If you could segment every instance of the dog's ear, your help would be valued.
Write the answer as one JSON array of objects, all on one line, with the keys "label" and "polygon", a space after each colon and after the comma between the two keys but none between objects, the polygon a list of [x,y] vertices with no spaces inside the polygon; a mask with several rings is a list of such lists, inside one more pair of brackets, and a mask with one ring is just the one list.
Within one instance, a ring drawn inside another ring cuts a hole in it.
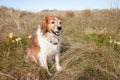
[{"label": "dog's ear", "polygon": [[56,17],[61,20],[63,19],[60,17]]},{"label": "dog's ear", "polygon": [[39,23],[41,30],[43,33],[44,35],[47,31],[48,26],[47,28],[48,24],[47,26],[48,23],[48,17],[47,16],[45,17],[42,19],[41,19]]}]

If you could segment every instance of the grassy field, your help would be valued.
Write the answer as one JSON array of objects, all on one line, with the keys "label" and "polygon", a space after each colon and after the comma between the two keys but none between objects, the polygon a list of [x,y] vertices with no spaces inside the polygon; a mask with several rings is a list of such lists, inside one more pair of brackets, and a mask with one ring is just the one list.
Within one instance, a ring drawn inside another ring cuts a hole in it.
[{"label": "grassy field", "polygon": [[[118,9],[104,10],[91,10],[71,11],[66,11],[48,10],[44,10],[40,12],[35,13],[17,10],[5,8],[6,7],[0,7],[0,80],[119,80],[120,78],[120,10]],[[40,19],[45,16],[58,16],[62,17],[63,21],[62,42],[62,47],[60,59],[60,62],[63,68],[63,71],[57,73],[54,67],[56,66],[52,65],[52,60],[49,65],[50,71],[54,74],[52,77],[48,76],[48,75],[45,70],[31,62],[25,62],[25,58],[24,57],[26,48],[31,46],[32,38],[30,37],[34,36],[37,28],[37,26],[40,20]]]}]

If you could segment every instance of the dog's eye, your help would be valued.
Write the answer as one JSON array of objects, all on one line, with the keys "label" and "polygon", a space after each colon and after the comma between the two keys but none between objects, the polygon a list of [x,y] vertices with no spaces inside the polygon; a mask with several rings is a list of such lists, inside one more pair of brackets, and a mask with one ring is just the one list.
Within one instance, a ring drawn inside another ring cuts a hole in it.
[{"label": "dog's eye", "polygon": [[52,21],[51,24],[54,24],[56,22]]},{"label": "dog's eye", "polygon": [[59,24],[62,24],[62,22],[59,22]]}]

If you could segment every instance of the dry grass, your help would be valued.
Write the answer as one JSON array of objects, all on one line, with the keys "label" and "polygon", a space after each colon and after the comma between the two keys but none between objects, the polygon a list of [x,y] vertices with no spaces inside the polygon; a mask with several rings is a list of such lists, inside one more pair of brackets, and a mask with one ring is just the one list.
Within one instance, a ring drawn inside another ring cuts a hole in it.
[{"label": "dry grass", "polygon": [[[119,80],[120,76],[120,45],[116,43],[113,42],[116,41],[120,41],[120,10],[91,10],[83,14],[87,15],[86,19],[83,15],[78,13],[82,13],[82,11],[76,11],[72,13],[74,13],[74,17],[67,17],[66,15],[67,11],[59,11],[55,10],[51,11],[47,10],[41,12],[35,13],[28,12],[11,9],[8,9],[4,7],[1,7],[0,10],[0,42],[0,80]],[[48,75],[45,70],[38,66],[30,62],[28,63],[25,62],[24,56],[26,48],[30,46],[31,44],[32,39],[27,38],[30,35],[34,35],[37,27],[37,24],[41,18],[42,17],[47,15],[60,16],[63,18],[62,49],[60,58],[61,60],[61,64],[64,70],[60,72],[55,72],[57,71],[53,68],[56,66],[50,64],[50,71],[55,74],[51,77],[49,76]],[[11,31],[14,35],[15,36],[12,38],[8,38],[8,35]],[[21,40],[13,42],[11,41],[19,38],[21,38]],[[109,43],[112,39],[113,43]],[[90,15],[88,18],[88,13]],[[91,15],[92,12],[92,17]]]}]

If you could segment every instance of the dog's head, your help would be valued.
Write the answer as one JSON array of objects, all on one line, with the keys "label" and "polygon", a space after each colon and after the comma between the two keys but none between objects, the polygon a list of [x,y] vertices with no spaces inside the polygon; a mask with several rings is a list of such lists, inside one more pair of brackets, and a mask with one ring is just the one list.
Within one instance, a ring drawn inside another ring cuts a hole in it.
[{"label": "dog's head", "polygon": [[41,20],[39,24],[41,29],[42,30],[44,34],[49,32],[52,33],[57,36],[61,36],[60,35],[62,28],[62,22],[61,18],[53,16],[47,16],[45,17]]}]

